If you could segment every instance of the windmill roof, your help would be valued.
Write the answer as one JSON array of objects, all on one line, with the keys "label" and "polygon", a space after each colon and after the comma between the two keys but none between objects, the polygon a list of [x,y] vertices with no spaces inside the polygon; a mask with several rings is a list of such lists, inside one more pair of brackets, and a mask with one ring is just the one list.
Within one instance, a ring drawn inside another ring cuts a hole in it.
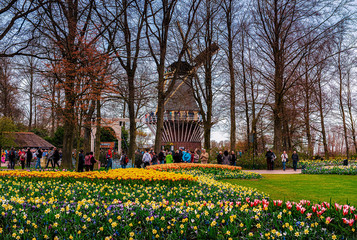
[{"label": "windmill roof", "polygon": [[174,88],[173,92],[170,96],[164,107],[166,111],[199,111],[199,109],[194,97],[193,92],[193,90],[188,82],[191,80],[187,79],[184,83],[182,79],[177,79]]}]

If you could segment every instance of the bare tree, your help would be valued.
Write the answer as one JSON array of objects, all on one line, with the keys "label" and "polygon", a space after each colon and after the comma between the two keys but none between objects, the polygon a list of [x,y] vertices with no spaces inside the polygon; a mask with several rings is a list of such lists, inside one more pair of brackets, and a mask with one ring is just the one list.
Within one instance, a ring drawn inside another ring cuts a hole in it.
[{"label": "bare tree", "polygon": [[[256,30],[256,35],[259,42],[261,57],[265,62],[260,69],[260,72],[266,80],[266,85],[274,97],[271,106],[273,111],[274,131],[274,146],[277,152],[280,152],[284,142],[289,135],[284,134],[284,130],[288,126],[284,119],[285,99],[287,92],[294,86],[300,77],[296,72],[302,61],[308,52],[310,47],[315,45],[326,37],[326,32],[332,33],[341,19],[336,14],[341,10],[346,1],[307,1],[301,0],[297,1],[293,0],[256,0],[256,16],[255,20]],[[330,10],[325,12],[321,14],[322,10]]]},{"label": "bare tree", "polygon": [[143,43],[142,34],[147,13],[148,1],[144,0],[138,1],[116,0],[116,1],[103,2],[104,14],[100,13],[98,15],[102,23],[106,29],[106,34],[104,35],[111,49],[114,53],[115,58],[118,60],[126,75],[124,83],[127,87],[128,95],[124,99],[128,107],[130,126],[129,136],[130,140],[129,151],[129,159],[135,159],[136,139],[137,126],[136,123],[136,105],[138,95],[138,91],[143,91],[135,84],[135,80],[138,66],[142,42]]},{"label": "bare tree", "polygon": [[[155,151],[159,152],[161,147],[164,116],[164,105],[166,100],[170,95],[173,90],[176,80],[180,71],[176,71],[167,86],[165,86],[165,67],[167,63],[169,38],[173,19],[177,10],[178,0],[163,0],[161,1],[149,2],[148,7],[148,11],[146,21],[146,35],[150,53],[156,66],[158,76],[157,85],[157,126],[155,138]],[[180,69],[182,59],[192,38],[191,31],[197,11],[199,8],[201,0],[191,0],[180,6],[181,13],[185,9],[187,15],[180,17],[184,17],[186,25],[181,44],[178,46],[177,57],[177,64],[176,68]]]},{"label": "bare tree", "polygon": [[230,81],[230,95],[229,93],[230,99],[230,149],[235,151],[236,145],[236,85],[234,61],[234,52],[233,45],[236,37],[239,31],[233,29],[236,23],[237,24],[236,16],[237,12],[237,1],[231,0],[223,0],[222,3],[222,8],[224,12],[225,21],[226,27],[226,39],[228,44],[228,48],[226,52],[229,71]]},{"label": "bare tree", "polygon": [[2,116],[10,118],[14,120],[18,119],[20,115],[20,110],[18,106],[19,101],[18,100],[18,91],[15,83],[13,77],[13,65],[9,59],[0,59],[0,113]]}]

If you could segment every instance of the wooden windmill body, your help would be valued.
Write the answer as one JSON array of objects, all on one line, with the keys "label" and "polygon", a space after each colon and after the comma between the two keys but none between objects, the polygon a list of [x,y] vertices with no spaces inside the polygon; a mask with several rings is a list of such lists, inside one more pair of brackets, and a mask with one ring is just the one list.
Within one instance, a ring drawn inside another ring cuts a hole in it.
[{"label": "wooden windmill body", "polygon": [[[203,137],[202,118],[199,112],[199,108],[195,100],[192,84],[192,80],[198,69],[204,62],[208,54],[212,55],[216,53],[220,47],[214,42],[210,47],[201,52],[195,59],[192,59],[190,53],[188,52],[192,65],[187,62],[175,62],[168,67],[165,76],[167,84],[172,80],[173,76],[177,71],[178,77],[174,84],[174,89],[166,101],[164,107],[164,121],[162,139],[162,146],[172,145],[174,149],[184,148],[193,151],[197,148],[201,148],[202,141]],[[152,112],[146,115],[145,121],[151,131],[155,134],[157,121],[156,120],[156,114]]]}]

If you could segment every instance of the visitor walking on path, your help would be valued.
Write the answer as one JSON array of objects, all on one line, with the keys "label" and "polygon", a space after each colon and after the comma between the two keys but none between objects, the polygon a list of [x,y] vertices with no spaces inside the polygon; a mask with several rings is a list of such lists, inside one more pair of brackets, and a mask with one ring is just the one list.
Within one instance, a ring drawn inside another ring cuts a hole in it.
[{"label": "visitor walking on path", "polygon": [[217,164],[222,164],[222,160],[223,156],[222,155],[222,151],[219,151],[219,153],[216,158],[217,160]]},{"label": "visitor walking on path", "polygon": [[165,157],[164,150],[160,150],[162,151],[158,154],[158,159],[160,163],[160,164],[164,164],[165,162]]},{"label": "visitor walking on path", "polygon": [[236,166],[236,161],[237,159],[234,151],[232,151],[231,154],[231,164],[232,166]]},{"label": "visitor walking on path", "polygon": [[91,169],[91,158],[89,153],[86,153],[85,160],[85,167],[86,171],[90,171]]},{"label": "visitor walking on path", "polygon": [[194,154],[194,163],[199,163],[199,160],[200,158],[198,153],[198,149],[195,149]]},{"label": "visitor walking on path", "polygon": [[266,154],[265,157],[266,155],[267,166],[267,170],[273,170],[273,166],[275,154],[270,150],[272,149],[269,149]]},{"label": "visitor walking on path", "polygon": [[123,150],[122,155],[120,161],[121,168],[124,168],[122,169],[126,168],[126,166],[128,162],[128,158],[124,151]]},{"label": "visitor walking on path", "polygon": [[21,151],[19,151],[19,157],[22,169],[25,169],[26,152],[25,153],[24,149]]},{"label": "visitor walking on path", "polygon": [[50,161],[53,169],[54,168],[53,157],[54,152],[52,149],[51,151],[47,153],[47,160],[46,167],[44,168],[48,168]]},{"label": "visitor walking on path", "polygon": [[109,149],[106,156],[107,161],[106,170],[109,170],[109,168],[112,168],[112,153],[111,149]]},{"label": "visitor walking on path", "polygon": [[134,161],[136,169],[137,168],[141,168],[143,163],[142,161],[142,157],[143,157],[139,150],[136,150],[135,153],[135,161]]},{"label": "visitor walking on path", "polygon": [[224,152],[224,153],[222,157],[222,161],[223,165],[230,165],[230,156],[227,150],[225,151]]},{"label": "visitor walking on path", "polygon": [[41,160],[43,153],[41,149],[42,148],[39,148],[36,154],[37,161],[36,162],[35,168],[36,170],[38,166],[41,170]]},{"label": "visitor walking on path", "polygon": [[148,150],[145,150],[145,152],[143,156],[142,160],[144,164],[144,168],[145,168],[150,165],[151,159],[152,159],[149,153],[148,154]]},{"label": "visitor walking on path", "polygon": [[53,166],[54,164],[53,168],[57,167],[56,166],[57,164],[58,168],[60,168],[59,163],[58,163],[60,159],[60,154],[56,147],[54,147],[54,151],[52,156],[53,160]]},{"label": "visitor walking on path", "polygon": [[180,150],[176,150],[175,154],[173,156],[174,163],[180,163],[181,161],[181,157],[179,151]]},{"label": "visitor walking on path", "polygon": [[189,151],[184,150],[183,153],[183,157],[182,155],[183,162],[188,163],[192,162],[191,161],[191,153],[190,155]]},{"label": "visitor walking on path", "polygon": [[281,156],[283,168],[283,171],[285,171],[286,167],[286,162],[288,162],[288,156],[285,150]]},{"label": "visitor walking on path", "polygon": [[299,161],[299,157],[297,153],[296,152],[295,150],[292,155],[293,165],[294,171],[296,171],[297,167],[297,162]]},{"label": "visitor walking on path", "polygon": [[166,163],[173,163],[173,155],[172,157],[171,152],[167,152],[169,153],[166,155]]},{"label": "visitor walking on path", "polygon": [[26,156],[26,167],[29,168],[30,168],[31,163],[33,156],[32,152],[31,152],[30,148],[28,148]]},{"label": "visitor walking on path", "polygon": [[85,161],[85,157],[83,153],[85,152],[82,150],[81,149],[78,157],[78,172],[83,172],[84,170]]},{"label": "visitor walking on path", "polygon": [[207,150],[203,149],[200,157],[202,165],[203,164],[207,164],[208,163],[209,155],[206,151]]}]

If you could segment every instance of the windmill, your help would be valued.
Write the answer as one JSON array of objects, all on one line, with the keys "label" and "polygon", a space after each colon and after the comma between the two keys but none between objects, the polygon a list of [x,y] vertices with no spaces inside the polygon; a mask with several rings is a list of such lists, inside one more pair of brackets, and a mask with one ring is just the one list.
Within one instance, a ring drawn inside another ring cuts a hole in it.
[{"label": "windmill", "polygon": [[[188,57],[190,60],[191,64],[185,61],[177,62],[172,63],[167,69],[165,73],[165,81],[167,86],[172,81],[175,73],[179,76],[175,79],[174,87],[172,92],[165,102],[164,109],[165,109],[162,139],[163,145],[172,145],[176,149],[181,147],[192,150],[200,148],[203,136],[202,119],[199,113],[199,109],[195,100],[191,83],[193,78],[196,74],[198,69],[202,66],[207,56],[216,54],[219,49],[218,44],[214,43],[201,52],[194,58],[193,58],[189,49],[186,50]],[[155,136],[156,131],[156,114],[152,112],[145,115],[145,122]],[[184,38],[179,22],[176,22],[182,38]]]}]

